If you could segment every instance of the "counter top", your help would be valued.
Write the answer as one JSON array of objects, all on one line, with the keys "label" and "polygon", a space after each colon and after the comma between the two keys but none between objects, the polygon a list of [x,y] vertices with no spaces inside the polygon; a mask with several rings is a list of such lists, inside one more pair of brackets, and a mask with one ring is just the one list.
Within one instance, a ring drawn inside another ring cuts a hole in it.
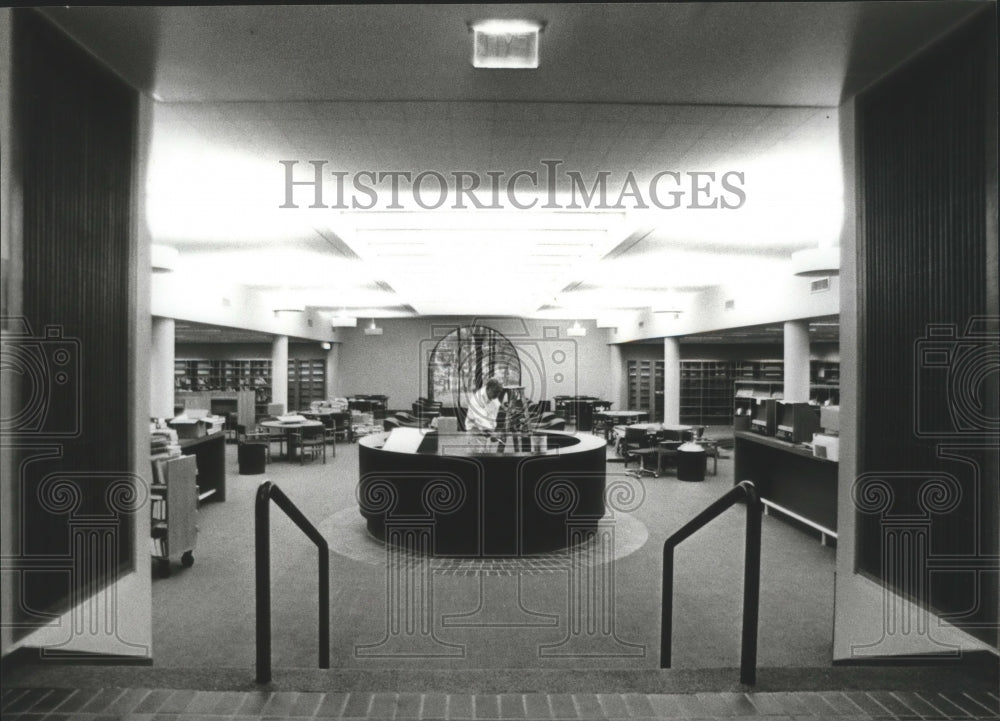
[{"label": "counter top", "polygon": [[750,441],[781,450],[806,458],[814,460],[818,462],[837,465],[837,462],[832,460],[815,456],[810,449],[801,444],[795,444],[772,437],[748,431],[735,431],[733,436],[737,439]]}]

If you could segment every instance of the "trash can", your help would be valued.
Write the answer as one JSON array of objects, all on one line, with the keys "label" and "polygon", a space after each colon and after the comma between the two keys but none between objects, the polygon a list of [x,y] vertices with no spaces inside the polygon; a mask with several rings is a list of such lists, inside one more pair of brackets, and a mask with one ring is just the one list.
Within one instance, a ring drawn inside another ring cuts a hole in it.
[{"label": "trash can", "polygon": [[680,445],[677,450],[677,480],[696,482],[704,481],[706,470],[706,450],[697,443],[689,442]]},{"label": "trash can", "polygon": [[593,407],[589,401],[574,401],[575,419],[575,427],[577,431],[592,431],[593,427]]},{"label": "trash can", "polygon": [[253,475],[265,473],[267,446],[260,443],[243,443],[238,446],[238,463],[240,475]]}]

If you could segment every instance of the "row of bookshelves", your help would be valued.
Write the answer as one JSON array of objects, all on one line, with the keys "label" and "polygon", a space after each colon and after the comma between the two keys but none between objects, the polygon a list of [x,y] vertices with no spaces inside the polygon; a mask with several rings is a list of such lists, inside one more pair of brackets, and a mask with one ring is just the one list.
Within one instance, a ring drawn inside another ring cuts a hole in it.
[{"label": "row of bookshelves", "polygon": [[[729,361],[725,360],[686,360],[680,362],[680,419],[681,423],[703,425],[730,424],[742,399],[781,397],[784,386],[784,360]],[[655,418],[662,417],[664,362],[657,360],[629,360],[627,370],[628,408],[653,412]],[[811,400],[821,405],[839,404],[839,362],[814,360],[810,362]]]},{"label": "row of bookshelves", "polygon": [[[250,391],[254,393],[255,414],[258,419],[268,414],[268,407],[273,398],[272,385],[272,362],[268,359],[244,359],[222,360],[177,359],[174,366],[175,390],[180,393],[191,392],[227,392]],[[308,408],[311,402],[326,399],[326,365],[323,359],[288,359],[288,410]]]}]

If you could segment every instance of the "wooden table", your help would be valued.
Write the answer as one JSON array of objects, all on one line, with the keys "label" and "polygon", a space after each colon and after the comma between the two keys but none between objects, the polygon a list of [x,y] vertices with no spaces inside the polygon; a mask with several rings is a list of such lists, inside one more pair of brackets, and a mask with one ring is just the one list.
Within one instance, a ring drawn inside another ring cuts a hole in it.
[{"label": "wooden table", "polygon": [[302,415],[308,419],[314,419],[323,422],[330,419],[334,419],[334,429],[336,430],[336,419],[346,420],[347,441],[354,442],[350,411],[335,411],[330,409],[310,410],[297,411],[298,415]]},{"label": "wooden table", "polygon": [[601,411],[595,414],[595,418],[599,418],[607,421],[604,428],[605,438],[606,442],[611,443],[612,429],[615,426],[625,426],[631,424],[638,423],[641,418],[648,416],[648,411],[644,410],[626,410],[613,411],[607,410]]},{"label": "wooden table", "polygon": [[291,460],[293,457],[292,449],[289,435],[289,431],[297,431],[304,428],[323,427],[323,423],[318,420],[307,420],[301,421],[290,422],[272,421],[262,421],[257,425],[270,429],[279,429],[285,431],[287,452],[284,458]]}]

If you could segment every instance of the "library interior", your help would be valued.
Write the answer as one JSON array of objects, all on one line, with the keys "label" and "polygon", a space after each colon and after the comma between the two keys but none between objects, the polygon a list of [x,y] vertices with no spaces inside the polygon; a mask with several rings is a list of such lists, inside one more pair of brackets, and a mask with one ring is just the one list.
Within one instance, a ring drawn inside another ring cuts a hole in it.
[{"label": "library interior", "polygon": [[227,713],[372,718],[580,718],[796,716],[792,694],[825,694],[818,717],[957,718],[995,712],[1000,648],[1000,311],[997,204],[997,6],[991,0],[919,2],[53,7],[0,9],[0,124],[3,254],[0,638],[6,717],[195,717],[236,703]]}]

